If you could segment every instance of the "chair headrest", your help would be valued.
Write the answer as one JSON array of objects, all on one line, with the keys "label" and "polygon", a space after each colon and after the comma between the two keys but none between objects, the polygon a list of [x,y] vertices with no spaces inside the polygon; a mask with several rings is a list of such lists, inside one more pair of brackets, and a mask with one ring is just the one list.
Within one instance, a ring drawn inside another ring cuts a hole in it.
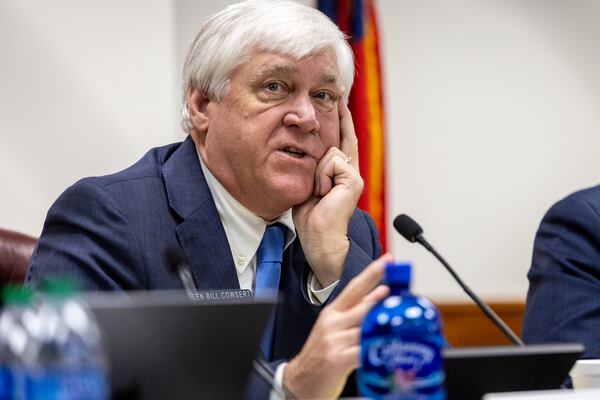
[{"label": "chair headrest", "polygon": [[23,283],[31,256],[37,242],[36,238],[15,231],[0,229],[0,286],[9,283]]}]

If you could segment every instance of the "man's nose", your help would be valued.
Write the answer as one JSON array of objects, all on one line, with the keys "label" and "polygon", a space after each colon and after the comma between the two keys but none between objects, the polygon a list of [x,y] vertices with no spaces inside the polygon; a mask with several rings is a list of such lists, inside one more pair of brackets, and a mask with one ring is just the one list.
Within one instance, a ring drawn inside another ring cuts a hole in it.
[{"label": "man's nose", "polygon": [[307,133],[314,132],[318,132],[320,127],[317,119],[315,107],[311,100],[310,96],[298,96],[293,102],[290,109],[288,111],[283,120],[284,125],[288,127],[297,126],[302,131]]}]

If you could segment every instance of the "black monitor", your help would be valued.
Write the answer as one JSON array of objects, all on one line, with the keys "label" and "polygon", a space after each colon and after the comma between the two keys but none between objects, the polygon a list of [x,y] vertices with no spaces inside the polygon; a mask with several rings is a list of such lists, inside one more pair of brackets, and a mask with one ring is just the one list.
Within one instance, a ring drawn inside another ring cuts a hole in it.
[{"label": "black monitor", "polygon": [[448,400],[480,400],[485,393],[553,389],[558,389],[567,378],[569,372],[575,362],[584,353],[584,346],[580,344],[558,344],[528,345],[523,347],[509,346],[461,348],[450,348],[444,349],[443,353],[446,375],[446,384],[448,396]]},{"label": "black monitor", "polygon": [[93,294],[85,298],[96,318],[104,336],[109,356],[111,385],[114,399],[184,399],[195,398],[228,399],[241,398],[255,357],[259,354],[259,345],[267,319],[277,301],[235,301],[202,303],[192,302],[180,293],[143,292],[124,294]]}]

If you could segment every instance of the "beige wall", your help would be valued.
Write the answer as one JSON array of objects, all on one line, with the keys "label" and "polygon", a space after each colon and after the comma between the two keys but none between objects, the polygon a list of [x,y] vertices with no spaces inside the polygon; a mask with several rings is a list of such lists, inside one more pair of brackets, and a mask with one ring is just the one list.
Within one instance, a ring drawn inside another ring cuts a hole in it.
[{"label": "beige wall", "polygon": [[109,173],[124,168],[143,155],[150,147],[173,141],[178,137],[176,132],[174,44],[175,38],[174,5],[168,0],[81,1],[77,0],[58,0],[49,2],[40,0],[0,0],[0,225],[39,235],[48,206],[66,187],[81,177]]},{"label": "beige wall", "polygon": [[[406,211],[422,224],[429,239],[463,275],[466,282],[487,298],[524,296],[527,286],[525,275],[529,267],[534,235],[542,216],[554,201],[574,190],[600,182],[600,27],[600,3],[593,0],[572,2],[559,0],[466,0],[426,1],[380,1],[383,46],[386,63],[390,205],[390,216]],[[395,239],[392,246],[395,256],[415,261],[416,267],[416,290],[437,298],[462,296],[460,291],[436,261],[423,250],[392,234]]]},{"label": "beige wall", "polygon": [[[600,92],[599,3],[595,1],[488,0],[418,1],[382,0],[378,2],[385,71],[388,138],[389,216],[406,211],[423,225],[428,236],[473,288],[489,299],[524,296],[534,232],[544,212],[557,199],[574,190],[600,182]],[[182,139],[178,121],[179,73],[185,51],[201,19],[221,7],[222,1],[166,0],[139,1],[1,0],[0,13],[0,225],[39,235],[47,208],[64,189],[80,177],[116,171],[136,161],[149,147]],[[420,248],[406,243],[390,230],[394,256],[415,261],[415,290],[436,299],[460,299],[464,296],[438,264]]]}]

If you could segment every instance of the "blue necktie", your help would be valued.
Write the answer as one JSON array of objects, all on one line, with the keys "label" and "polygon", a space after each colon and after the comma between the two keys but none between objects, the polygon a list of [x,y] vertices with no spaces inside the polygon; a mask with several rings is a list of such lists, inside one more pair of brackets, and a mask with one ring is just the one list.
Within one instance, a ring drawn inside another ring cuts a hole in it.
[{"label": "blue necktie", "polygon": [[[272,298],[276,297],[280,279],[282,259],[285,241],[285,235],[286,227],[279,223],[267,226],[257,252],[256,280],[255,281],[255,298],[259,299]],[[274,324],[274,315],[272,315],[267,324],[263,338],[261,343],[261,347],[266,360],[270,360],[271,355],[272,339]]]}]

